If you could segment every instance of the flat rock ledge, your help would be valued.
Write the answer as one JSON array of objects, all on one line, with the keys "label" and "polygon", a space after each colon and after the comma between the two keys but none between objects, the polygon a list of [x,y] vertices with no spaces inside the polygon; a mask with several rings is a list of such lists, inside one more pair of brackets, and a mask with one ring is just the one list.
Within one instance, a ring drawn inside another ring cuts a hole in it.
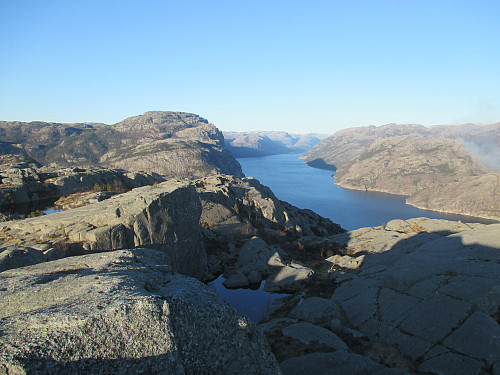
[{"label": "flat rock ledge", "polygon": [[6,271],[0,274],[0,317],[2,324],[0,335],[0,373],[11,374],[139,374],[281,374],[278,365],[261,331],[227,304],[211,289],[195,279],[172,272],[166,253],[151,249],[133,249],[78,256]]},{"label": "flat rock ledge", "polygon": [[341,284],[335,290],[330,300],[339,307],[343,322],[349,327],[358,331],[373,341],[395,346],[402,354],[416,363],[418,371],[423,373],[450,374],[472,374],[487,373],[500,362],[500,224],[482,225],[420,218],[407,220],[393,220],[383,227],[364,228],[329,237],[329,240],[344,245],[346,255],[329,259],[331,265],[330,276]]}]

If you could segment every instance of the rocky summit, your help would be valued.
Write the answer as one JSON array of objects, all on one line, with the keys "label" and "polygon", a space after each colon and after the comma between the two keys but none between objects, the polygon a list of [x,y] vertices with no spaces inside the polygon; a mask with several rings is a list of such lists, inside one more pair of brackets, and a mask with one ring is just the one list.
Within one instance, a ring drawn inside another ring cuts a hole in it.
[{"label": "rocky summit", "polygon": [[0,121],[0,130],[1,154],[17,155],[31,158],[44,165],[53,164],[61,166],[100,166],[124,169],[128,171],[141,171],[154,172],[162,175],[180,177],[200,177],[215,173],[225,173],[243,176],[240,165],[224,147],[224,139],[222,133],[205,119],[193,114],[179,112],[151,111],[139,116],[130,117],[114,125],[94,124],[67,124],[36,122],[29,123]]}]

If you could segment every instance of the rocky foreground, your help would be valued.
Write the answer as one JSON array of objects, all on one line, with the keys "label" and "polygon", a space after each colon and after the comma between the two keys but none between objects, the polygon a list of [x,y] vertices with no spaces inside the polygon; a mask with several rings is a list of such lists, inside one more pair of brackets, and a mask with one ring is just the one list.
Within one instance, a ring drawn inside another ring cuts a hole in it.
[{"label": "rocky foreground", "polygon": [[[127,373],[330,374],[500,374],[500,224],[485,225],[426,219],[394,220],[382,227],[364,228],[349,232],[309,210],[302,210],[277,199],[271,191],[254,179],[220,175],[195,180],[171,179],[153,186],[140,187],[101,202],[37,218],[0,223],[0,365],[1,373]],[[291,294],[274,305],[267,318],[256,327],[198,280],[210,280],[223,273],[227,288],[254,286],[265,280],[265,290]]]},{"label": "rocky foreground", "polygon": [[[500,224],[482,225],[421,218],[406,220],[393,220],[384,227],[364,228],[328,237],[324,246],[342,247],[339,253],[323,261],[323,268],[316,264],[316,275],[334,281],[336,285],[325,288],[324,279],[319,289],[310,287],[298,292],[289,300],[275,310],[270,321],[261,324],[281,365],[284,374],[312,373],[319,374],[339,373],[360,374],[500,374]],[[400,369],[385,370],[383,365]],[[308,240],[300,240],[306,248]]]},{"label": "rocky foreground", "polygon": [[212,290],[197,280],[174,273],[164,252],[149,249],[115,251],[69,258],[8,271],[1,273],[0,310],[2,329],[0,340],[0,373],[5,374],[205,374],[227,373],[236,374],[279,374],[279,367],[262,333],[252,322],[238,314]]}]

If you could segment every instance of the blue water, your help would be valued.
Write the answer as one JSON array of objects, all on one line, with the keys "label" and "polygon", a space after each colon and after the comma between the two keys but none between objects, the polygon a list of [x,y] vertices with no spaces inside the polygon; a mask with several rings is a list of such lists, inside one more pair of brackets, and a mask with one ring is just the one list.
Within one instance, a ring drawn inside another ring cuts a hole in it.
[{"label": "blue water", "polygon": [[207,284],[215,289],[221,297],[232,305],[243,314],[255,322],[259,322],[264,318],[265,318],[273,302],[277,299],[289,295],[287,294],[270,293],[263,290],[265,281],[262,281],[259,288],[255,290],[249,289],[226,289],[223,284],[224,278],[220,276],[215,280]]},{"label": "blue water", "polygon": [[416,217],[438,218],[466,222],[492,222],[488,220],[459,215],[441,213],[418,209],[406,204],[404,198],[390,194],[350,190],[335,185],[332,176],[332,171],[313,168],[304,163],[296,154],[288,154],[238,159],[246,176],[256,178],[263,184],[271,188],[278,198],[301,208],[308,208],[340,225],[347,230],[370,226],[382,225],[393,219],[406,219]]}]

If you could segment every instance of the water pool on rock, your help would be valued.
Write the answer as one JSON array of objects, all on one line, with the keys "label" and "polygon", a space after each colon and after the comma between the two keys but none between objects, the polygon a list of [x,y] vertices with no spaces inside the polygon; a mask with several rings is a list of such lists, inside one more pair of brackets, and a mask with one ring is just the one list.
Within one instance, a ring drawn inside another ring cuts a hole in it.
[{"label": "water pool on rock", "polygon": [[282,297],[288,296],[288,294],[271,293],[264,290],[265,281],[262,281],[258,289],[243,288],[235,289],[228,289],[223,285],[224,279],[222,275],[216,279],[209,283],[208,285],[216,290],[221,297],[227,302],[234,306],[238,311],[253,321],[257,323],[264,319],[274,301]]}]

